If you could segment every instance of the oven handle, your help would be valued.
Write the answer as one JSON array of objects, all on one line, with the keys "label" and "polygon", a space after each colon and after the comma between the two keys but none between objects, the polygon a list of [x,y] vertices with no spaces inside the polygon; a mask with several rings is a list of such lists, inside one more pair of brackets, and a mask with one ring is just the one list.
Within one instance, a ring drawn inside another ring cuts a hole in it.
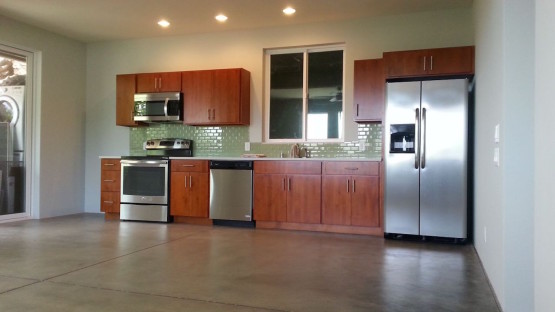
[{"label": "oven handle", "polygon": [[167,160],[121,160],[122,165],[139,167],[141,166],[156,167],[165,166],[169,165]]}]

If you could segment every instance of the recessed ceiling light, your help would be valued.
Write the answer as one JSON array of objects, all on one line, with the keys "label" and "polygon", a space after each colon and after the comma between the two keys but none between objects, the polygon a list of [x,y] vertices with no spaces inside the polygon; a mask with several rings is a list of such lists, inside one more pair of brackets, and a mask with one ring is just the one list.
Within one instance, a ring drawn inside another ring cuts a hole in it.
[{"label": "recessed ceiling light", "polygon": [[158,21],[158,25],[165,28],[168,27],[169,27],[170,23],[166,20],[162,19],[163,20]]},{"label": "recessed ceiling light", "polygon": [[288,8],[283,9],[283,13],[287,15],[291,15],[295,13],[296,11],[295,9],[291,7],[286,7]]},{"label": "recessed ceiling light", "polygon": [[220,22],[225,22],[228,18],[228,17],[222,14],[218,14],[220,15],[215,16],[215,19],[219,21]]}]

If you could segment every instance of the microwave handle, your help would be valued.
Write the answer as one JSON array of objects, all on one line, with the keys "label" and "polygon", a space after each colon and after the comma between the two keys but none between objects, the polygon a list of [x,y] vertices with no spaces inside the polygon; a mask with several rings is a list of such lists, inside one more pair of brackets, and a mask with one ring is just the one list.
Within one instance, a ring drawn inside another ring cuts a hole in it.
[{"label": "microwave handle", "polygon": [[164,109],[164,113],[167,118],[168,116],[168,106],[169,98],[165,98]]}]

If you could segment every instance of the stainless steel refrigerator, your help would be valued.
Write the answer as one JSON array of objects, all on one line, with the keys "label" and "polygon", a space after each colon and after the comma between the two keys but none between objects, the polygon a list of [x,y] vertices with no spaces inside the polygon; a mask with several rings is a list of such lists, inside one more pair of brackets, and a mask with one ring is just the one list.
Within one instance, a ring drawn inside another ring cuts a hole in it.
[{"label": "stainless steel refrigerator", "polygon": [[468,173],[469,109],[469,79],[450,79],[448,80],[435,80],[400,82],[388,82],[385,133],[385,235],[400,234],[451,238],[463,240],[467,239]]}]

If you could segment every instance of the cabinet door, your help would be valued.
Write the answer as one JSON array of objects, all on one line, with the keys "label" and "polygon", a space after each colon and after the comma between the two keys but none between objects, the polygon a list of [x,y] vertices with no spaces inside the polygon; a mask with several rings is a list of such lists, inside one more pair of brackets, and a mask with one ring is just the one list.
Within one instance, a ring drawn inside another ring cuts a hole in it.
[{"label": "cabinet door", "polygon": [[344,175],[327,175],[322,177],[322,224],[351,225],[351,191],[352,187],[351,177]]},{"label": "cabinet door", "polygon": [[213,71],[207,70],[201,71],[188,71],[182,73],[182,89],[184,100],[184,124],[189,124],[193,125],[197,124],[201,125],[210,123],[212,114],[212,96],[214,81]]},{"label": "cabinet door", "polygon": [[227,70],[213,70],[214,84],[212,94],[213,95],[211,108],[213,109],[211,119],[211,123],[218,123],[222,124],[239,122],[239,117],[240,109],[239,105],[240,97],[240,74],[239,69],[231,69]]},{"label": "cabinet door", "polygon": [[208,218],[209,184],[209,177],[207,173],[200,173],[194,172],[190,173],[186,172],[171,172],[170,199],[170,214],[176,216],[197,217]]},{"label": "cabinet door", "polygon": [[181,90],[181,72],[166,72],[162,73],[158,73],[158,87],[157,91],[160,92],[180,92]]},{"label": "cabinet door", "polygon": [[458,74],[474,74],[474,46],[469,46],[467,47],[446,48],[438,49],[433,49],[429,50],[430,61],[429,74],[437,75]]},{"label": "cabinet door", "polygon": [[355,226],[362,226],[377,227],[380,225],[379,192],[379,177],[375,176],[352,176],[351,208],[351,224]]},{"label": "cabinet door", "polygon": [[188,189],[186,216],[197,217],[208,218],[209,214],[209,174],[207,173],[190,172],[188,175],[189,180],[187,185]]},{"label": "cabinet door", "polygon": [[254,220],[259,221],[274,221],[283,222],[287,221],[286,196],[286,176],[279,174],[254,174],[253,187],[253,210]]},{"label": "cabinet door", "polygon": [[300,223],[321,223],[321,175],[288,175],[286,183],[287,190],[287,222]]},{"label": "cabinet door", "polygon": [[187,204],[187,197],[189,196],[187,187],[188,185],[188,173],[184,172],[171,172],[170,189],[170,214],[180,216],[186,216]]},{"label": "cabinet door", "polygon": [[136,82],[137,86],[137,93],[156,92],[157,92],[158,88],[157,89],[158,83],[158,78],[159,78],[157,73],[146,73],[144,74],[137,74]]},{"label": "cabinet door", "polygon": [[151,73],[137,74],[137,93],[158,92],[177,92],[181,91],[181,72],[165,72],[163,73]]},{"label": "cabinet door", "polygon": [[132,74],[127,75],[116,75],[116,125],[121,126],[127,126],[131,127],[138,126],[141,125],[133,120],[134,102],[135,87],[135,83],[136,75]]},{"label": "cabinet door", "polygon": [[427,50],[415,50],[413,51],[385,52],[383,55],[385,63],[386,73],[387,78],[400,77],[422,76],[426,74],[426,69],[429,64],[427,64]]},{"label": "cabinet door", "polygon": [[355,122],[368,121],[380,121],[384,119],[385,95],[385,81],[384,64],[383,59],[372,59],[370,60],[358,60],[354,62],[354,98],[353,117]]}]

